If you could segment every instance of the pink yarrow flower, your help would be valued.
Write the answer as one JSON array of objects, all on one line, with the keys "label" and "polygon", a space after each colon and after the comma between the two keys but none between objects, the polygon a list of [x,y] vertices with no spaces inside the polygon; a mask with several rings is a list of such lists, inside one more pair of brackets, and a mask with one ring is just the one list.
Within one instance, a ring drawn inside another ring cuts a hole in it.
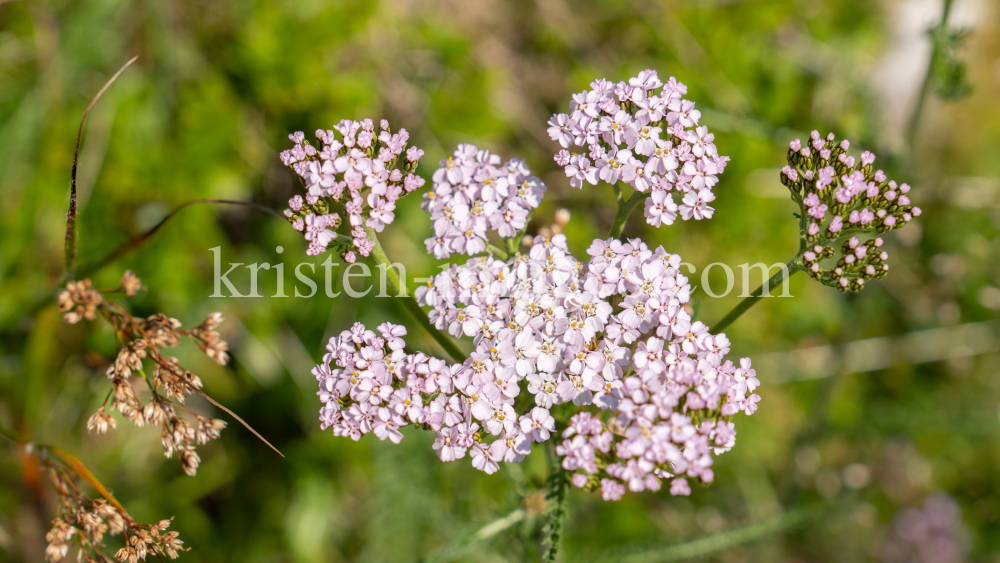
[{"label": "pink yarrow flower", "polygon": [[[308,255],[323,254],[331,244],[339,250],[345,262],[352,263],[358,253],[367,257],[374,244],[365,236],[337,237],[342,219],[336,214],[325,214],[333,204],[344,206],[351,227],[366,226],[379,233],[395,219],[395,206],[398,199],[423,185],[423,180],[412,173],[424,152],[415,147],[405,148],[409,137],[404,128],[393,134],[383,119],[376,130],[373,120],[354,121],[343,120],[332,130],[316,131],[319,148],[309,143],[302,132],[292,134],[293,147],[281,153],[280,159],[302,179],[306,194],[292,197],[284,214],[295,229],[303,233],[309,244]],[[327,219],[320,227],[315,218],[324,215]]]},{"label": "pink yarrow flower", "polygon": [[[687,195],[692,189],[697,195],[679,209],[682,220],[710,219],[714,210],[706,204],[715,197],[711,193],[729,158],[719,155],[713,134],[704,126],[699,126],[700,113],[691,101],[682,98],[688,89],[671,77],[665,84],[653,70],[644,70],[637,76],[616,84],[603,80],[594,81],[589,90],[573,95],[569,114],[554,114],[549,122],[548,135],[563,148],[555,156],[556,163],[563,167],[572,187],[581,188],[586,184],[596,185],[600,180],[610,184],[627,183],[637,192],[651,192],[645,204],[647,223],[656,226],[671,224],[677,215],[661,192],[676,189]],[[575,147],[587,147],[587,154],[576,154],[566,150]]]}]

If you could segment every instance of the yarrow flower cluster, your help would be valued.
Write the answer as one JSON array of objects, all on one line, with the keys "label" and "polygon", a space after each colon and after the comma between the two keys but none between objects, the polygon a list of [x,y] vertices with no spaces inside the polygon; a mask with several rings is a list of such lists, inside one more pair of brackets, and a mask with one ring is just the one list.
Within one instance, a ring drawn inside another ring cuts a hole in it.
[{"label": "yarrow flower cluster", "polygon": [[[500,461],[520,462],[534,443],[548,441],[557,431],[551,409],[561,404],[576,414],[557,449],[576,486],[602,491],[604,499],[615,500],[625,491],[657,490],[662,478],[670,478],[672,494],[689,494],[688,477],[711,482],[713,455],[729,450],[736,440],[731,417],[741,411],[752,415],[760,398],[753,392],[759,384],[747,358],[737,367],[723,359],[730,347],[725,335],[711,335],[702,323],[693,321],[683,306],[691,299],[689,282],[677,269],[681,258],[658,248],[653,251],[640,241],[597,240],[588,251],[592,259],[584,266],[569,254],[563,234],[550,238],[538,236],[527,255],[517,254],[506,262],[485,255],[448,268],[415,293],[419,304],[432,307],[429,317],[438,329],[474,338],[476,349],[464,363],[449,365],[442,360],[403,352],[404,328],[383,323],[375,334],[359,324],[331,340],[324,361],[313,372],[319,382],[322,425],[358,440],[367,431],[396,442],[402,438],[399,428],[412,422],[437,433],[434,448],[444,462],[470,455],[474,467],[492,474]],[[589,405],[609,412],[608,422],[588,411]]]},{"label": "yarrow flower cluster", "polygon": [[[788,164],[781,170],[781,182],[791,190],[792,199],[800,204],[802,235],[807,246],[803,258],[804,266],[811,276],[825,284],[843,291],[861,291],[867,279],[881,279],[888,273],[887,252],[879,250],[884,240],[879,236],[864,242],[852,235],[869,233],[879,235],[901,227],[922,213],[920,208],[911,205],[908,195],[910,186],[889,180],[883,171],[872,169],[876,156],[867,150],[857,158],[846,153],[851,143],[845,139],[838,144],[832,132],[823,139],[818,131],[813,131],[809,142],[804,146],[800,140],[791,141],[788,153]],[[835,267],[825,269],[819,262],[836,255],[835,249],[841,240],[840,251]]]},{"label": "yarrow flower cluster", "polygon": [[[301,231],[309,243],[308,255],[323,254],[331,243],[341,250],[341,256],[347,263],[354,263],[357,253],[367,257],[375,244],[366,237],[365,226],[380,232],[395,219],[395,205],[399,198],[423,186],[425,181],[413,173],[424,152],[416,147],[407,148],[409,135],[404,128],[393,134],[386,119],[376,127],[371,118],[360,121],[343,120],[332,130],[316,130],[316,137],[321,145],[319,149],[308,142],[301,131],[288,136],[296,145],[280,154],[281,160],[301,178],[306,188],[305,196],[297,195],[289,200],[289,208],[283,212],[295,229]],[[351,238],[336,233],[342,222],[340,214],[332,211],[342,207],[351,227]]]},{"label": "yarrow flower cluster", "polygon": [[538,207],[547,188],[539,178],[533,176],[522,159],[512,159],[502,165],[500,156],[478,148],[471,144],[462,144],[454,151],[453,156],[443,160],[433,176],[433,188],[424,195],[422,208],[431,215],[435,236],[425,240],[428,252],[440,259],[447,258],[453,253],[475,255],[486,250],[488,231],[496,231],[501,238],[516,238],[525,230],[531,212]]},{"label": "yarrow flower cluster", "polygon": [[[564,168],[572,186],[582,188],[585,182],[595,186],[600,179],[614,186],[620,181],[630,185],[638,192],[650,194],[645,203],[645,218],[650,225],[672,224],[679,212],[683,220],[711,218],[715,210],[709,205],[715,198],[712,189],[730,158],[719,154],[707,127],[698,125],[701,114],[690,100],[683,99],[688,89],[672,77],[664,84],[654,70],[646,70],[625,82],[613,83],[601,78],[591,83],[591,89],[572,95],[569,114],[555,114],[549,121],[548,135],[565,148],[555,155],[556,162]],[[572,146],[587,147],[587,154],[575,154],[565,150]],[[673,201],[672,190],[679,192],[680,206]]]},{"label": "yarrow flower cluster", "polygon": [[[406,328],[386,323],[378,326],[378,333],[368,330],[360,323],[331,339],[322,363],[312,370],[320,386],[319,397],[326,405],[319,411],[322,429],[332,427],[334,435],[350,437],[356,441],[369,432],[398,444],[404,438],[399,429],[412,423],[437,432],[434,448],[443,462],[463,458],[471,448],[474,466],[491,474],[497,469],[496,461],[507,456],[515,457],[530,450],[530,443],[523,440],[500,452],[505,443],[484,449],[477,431],[481,428],[473,419],[473,411],[480,415],[485,399],[471,387],[469,376],[455,376],[462,364],[449,366],[445,361],[422,354],[407,354],[403,351]],[[513,428],[518,420],[511,418],[505,422]]]}]

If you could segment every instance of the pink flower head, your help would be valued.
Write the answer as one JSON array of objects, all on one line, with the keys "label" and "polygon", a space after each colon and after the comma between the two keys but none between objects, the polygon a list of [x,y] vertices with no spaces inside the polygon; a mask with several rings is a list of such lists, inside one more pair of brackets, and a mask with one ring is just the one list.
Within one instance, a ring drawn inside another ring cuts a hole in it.
[{"label": "pink flower head", "polygon": [[[714,135],[704,126],[699,126],[700,113],[691,101],[683,99],[688,89],[672,77],[663,83],[654,70],[645,70],[626,82],[614,83],[602,79],[592,82],[591,89],[572,96],[569,114],[554,114],[548,123],[548,135],[563,147],[554,159],[563,168],[572,186],[581,189],[585,184],[596,185],[599,180],[611,184],[628,183],[638,192],[652,192],[645,205],[647,222],[652,225],[672,224],[677,215],[674,202],[661,193],[675,189],[684,194],[695,192],[679,209],[682,220],[711,218],[714,210],[707,204],[716,197],[710,193],[730,158],[718,154]],[[587,151],[580,154],[571,152],[573,147],[585,147]]]}]

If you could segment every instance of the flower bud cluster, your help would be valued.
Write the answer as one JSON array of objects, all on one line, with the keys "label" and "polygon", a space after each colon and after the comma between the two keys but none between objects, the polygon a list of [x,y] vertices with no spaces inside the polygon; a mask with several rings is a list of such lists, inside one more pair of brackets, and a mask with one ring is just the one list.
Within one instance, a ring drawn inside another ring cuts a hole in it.
[{"label": "flower bud cluster", "polygon": [[[878,249],[884,244],[880,236],[863,243],[853,235],[870,233],[880,235],[903,226],[921,213],[920,207],[912,206],[908,195],[910,186],[889,180],[883,171],[872,169],[876,156],[867,150],[857,158],[846,153],[851,143],[845,139],[838,144],[832,132],[824,138],[814,130],[807,145],[798,140],[790,143],[787,165],[781,171],[781,182],[791,190],[792,197],[802,208],[801,228],[808,250],[803,257],[803,264],[811,276],[825,284],[846,291],[860,291],[867,280],[881,278],[888,272],[887,253]],[[819,262],[824,259],[836,257],[837,243],[843,239],[836,267],[824,268]]]},{"label": "flower bud cluster", "polygon": [[[679,212],[683,220],[711,218],[715,210],[708,205],[715,199],[712,189],[730,158],[719,154],[707,127],[697,125],[701,115],[690,100],[683,99],[688,87],[671,77],[665,84],[653,70],[646,70],[625,82],[613,83],[601,78],[591,83],[591,89],[572,95],[569,114],[555,114],[549,121],[548,134],[564,148],[554,158],[564,168],[572,186],[581,188],[585,182],[595,186],[600,179],[614,186],[620,181],[630,185],[638,192],[651,194],[646,200],[645,213],[647,223],[657,227],[672,224]],[[587,147],[587,154],[575,154],[565,150],[571,146]],[[674,203],[672,190],[679,192],[680,205]]]},{"label": "flower bud cluster", "polygon": [[[413,423],[437,433],[434,448],[444,462],[471,455],[474,467],[492,474],[500,461],[521,462],[533,443],[548,441],[556,432],[552,407],[578,414],[558,448],[565,469],[577,472],[572,483],[591,490],[601,487],[607,500],[617,499],[626,486],[633,491],[658,488],[661,478],[672,478],[671,492],[684,495],[689,491],[688,477],[711,482],[712,455],[728,450],[736,439],[730,418],[739,411],[752,415],[760,398],[752,392],[759,384],[747,358],[737,367],[722,358],[729,352],[729,340],[692,319],[683,306],[690,300],[690,284],[677,269],[681,258],[638,241],[596,240],[588,251],[592,259],[584,266],[569,254],[564,235],[536,238],[528,255],[517,254],[506,262],[483,255],[443,271],[415,293],[419,304],[432,307],[429,317],[438,329],[474,338],[475,350],[463,364],[447,365],[444,361],[404,352],[403,328],[383,323],[376,333],[359,324],[331,340],[323,363],[312,371],[319,381],[322,425],[358,440],[367,431],[396,442],[403,437],[398,428]],[[589,413],[594,408],[608,411],[608,431],[601,419]]]},{"label": "flower bud cluster", "polygon": [[433,188],[425,194],[422,208],[430,214],[435,236],[425,240],[428,252],[440,259],[447,258],[453,253],[474,255],[486,250],[488,231],[495,231],[502,238],[515,238],[524,230],[531,212],[538,207],[547,188],[539,178],[533,176],[523,160],[515,158],[501,165],[501,157],[470,144],[462,144],[454,151],[453,156],[443,160],[433,176]]},{"label": "flower bud cluster", "polygon": [[[395,219],[395,205],[399,198],[421,187],[425,181],[413,173],[424,152],[416,147],[406,148],[409,136],[404,128],[393,135],[386,120],[382,120],[377,128],[371,118],[360,121],[343,120],[332,130],[316,130],[320,149],[309,143],[301,131],[288,136],[296,145],[280,154],[281,160],[301,178],[306,188],[305,196],[297,195],[290,199],[288,208],[283,212],[294,228],[302,232],[309,243],[308,255],[320,255],[333,242],[346,262],[353,263],[356,259],[355,251],[367,257],[374,245],[365,234],[365,226],[380,232]],[[352,239],[339,241],[336,231],[343,221],[334,208],[343,209],[351,228]]]},{"label": "flower bud cluster", "polygon": [[852,236],[841,245],[840,254],[835,266],[825,273],[819,262],[825,258],[833,258],[836,254],[832,246],[815,245],[804,253],[802,259],[807,270],[812,276],[843,291],[860,291],[868,279],[880,279],[887,275],[889,268],[887,264],[888,252],[878,249],[885,243],[880,236],[862,243],[857,237]]}]

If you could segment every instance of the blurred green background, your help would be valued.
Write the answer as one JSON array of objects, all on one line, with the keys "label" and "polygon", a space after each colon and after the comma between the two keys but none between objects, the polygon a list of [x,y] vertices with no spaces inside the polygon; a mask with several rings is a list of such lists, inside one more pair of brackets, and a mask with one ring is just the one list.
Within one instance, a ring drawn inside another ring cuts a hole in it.
[{"label": "blurred green background", "polygon": [[[204,463],[193,479],[161,454],[157,430],[125,423],[105,436],[89,436],[84,425],[110,388],[103,369],[115,351],[111,330],[97,322],[66,326],[51,301],[36,313],[32,305],[54,294],[63,269],[62,241],[74,144],[81,114],[95,92],[131,56],[140,55],[91,113],[80,158],[80,261],[86,264],[153,224],[185,199],[208,197],[253,201],[279,209],[299,187],[276,158],[290,131],[328,128],[343,118],[385,117],[425,150],[423,176],[459,142],[472,142],[508,157],[523,156],[551,190],[531,229],[550,223],[557,207],[570,208],[569,245],[578,257],[614,220],[613,197],[606,185],[573,190],[553,161],[545,121],[596,76],[621,81],[647,67],[685,82],[730,165],[717,188],[715,219],[650,229],[634,216],[625,233],[665,247],[701,269],[711,263],[786,262],[797,250],[795,207],[778,181],[788,141],[817,128],[874,151],[891,178],[909,182],[924,215],[888,239],[891,275],[857,295],[843,295],[799,275],[792,280],[792,298],[766,300],[728,329],[736,354],[753,357],[761,382],[761,409],[753,418],[738,417],[738,445],[716,463],[716,482],[686,498],[644,493],[609,503],[573,490],[563,559],[571,562],[637,545],[666,545],[728,530],[804,506],[822,508],[802,525],[708,556],[725,563],[884,561],[895,515],[941,492],[961,506],[961,560],[1000,562],[1000,377],[996,318],[1000,303],[1000,6],[994,0],[955,0],[949,27],[972,27],[960,50],[938,32],[938,56],[925,86],[940,0],[583,1],[567,0],[236,1],[0,0],[0,423],[76,452],[141,522],[174,516],[190,562],[413,561],[518,508],[524,493],[545,485],[545,459],[535,454],[516,472],[486,476],[462,462],[444,465],[435,458],[427,434],[411,431],[399,447],[367,437],[358,444],[319,430],[313,367],[329,337],[359,320],[372,326],[388,319],[410,325],[410,345],[437,354],[440,349],[389,301],[374,299],[212,299],[212,247],[221,246],[223,262],[285,262],[288,294],[295,264],[312,261],[300,236],[281,219],[243,208],[196,206],[184,210],[146,244],[93,275],[96,286],[113,287],[125,269],[133,269],[150,289],[125,305],[137,316],[163,312],[191,327],[217,309],[235,361],[220,369],[188,344],[177,350],[182,361],[204,379],[206,391],[241,415],[288,456],[281,459],[232,422],[219,441],[199,449]],[[54,498],[35,499],[23,485],[17,451],[5,445],[0,451],[0,561],[40,561]],[[382,239],[391,257],[406,264],[411,277],[432,273],[437,265],[423,252],[430,225],[415,195],[405,199]],[[460,554],[464,561],[520,561],[537,557],[538,518],[531,518]],[[739,301],[735,294],[715,300],[698,290],[696,317],[711,325]],[[262,272],[261,293],[274,294],[273,273]]]}]

